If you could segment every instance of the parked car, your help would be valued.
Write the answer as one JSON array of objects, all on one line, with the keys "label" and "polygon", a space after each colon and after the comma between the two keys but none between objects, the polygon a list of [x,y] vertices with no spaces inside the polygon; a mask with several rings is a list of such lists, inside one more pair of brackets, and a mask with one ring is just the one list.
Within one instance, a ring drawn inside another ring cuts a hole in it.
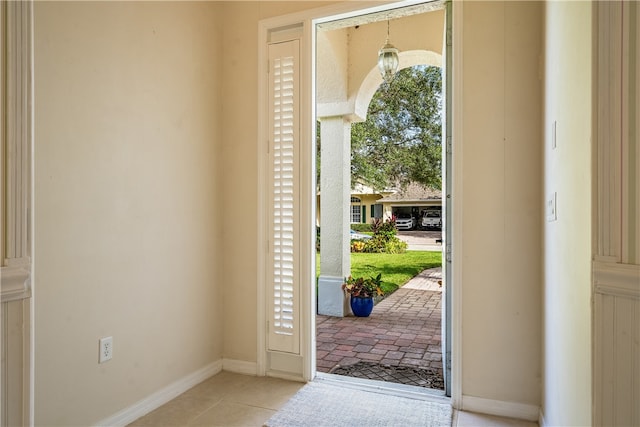
[{"label": "parked car", "polygon": [[366,234],[356,232],[355,230],[351,229],[350,232],[350,239],[353,240],[366,240],[371,239],[371,236]]},{"label": "parked car", "polygon": [[400,213],[396,215],[396,228],[399,230],[413,230],[417,224],[417,220],[409,213]]},{"label": "parked car", "polygon": [[428,210],[424,212],[421,221],[421,227],[425,229],[432,228],[440,228],[441,230],[442,224],[441,211],[437,210]]}]

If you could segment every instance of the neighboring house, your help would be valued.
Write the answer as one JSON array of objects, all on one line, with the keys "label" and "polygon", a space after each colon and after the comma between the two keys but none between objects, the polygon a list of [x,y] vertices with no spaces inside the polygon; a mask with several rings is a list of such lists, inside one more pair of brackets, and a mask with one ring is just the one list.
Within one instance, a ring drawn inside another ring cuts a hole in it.
[{"label": "neighboring house", "polygon": [[[377,191],[370,187],[363,184],[358,184],[351,190],[349,218],[351,223],[369,223],[372,218],[377,217],[379,218],[383,216],[383,205],[378,202],[387,195],[393,194],[395,190],[389,190]],[[316,202],[316,224],[320,225],[320,205],[321,194],[318,192]]]},{"label": "neighboring house", "polygon": [[428,209],[436,209],[440,210],[442,207],[442,201],[441,190],[426,188],[418,183],[413,183],[404,188],[388,190],[380,193],[377,193],[365,186],[357,186],[352,190],[350,207],[351,223],[368,223],[372,217],[379,218],[386,220],[401,213],[407,213],[412,215],[418,221],[422,214]]},{"label": "neighboring house", "polygon": [[350,205],[350,223],[369,223],[372,218],[381,217],[383,213],[382,205],[379,202],[385,195],[391,193],[388,191],[379,192],[370,187],[359,183],[351,190]]},{"label": "neighboring house", "polygon": [[[409,213],[418,221],[422,214],[428,209],[442,210],[441,190],[426,188],[418,183],[412,183],[405,188],[377,191],[370,187],[363,184],[358,184],[351,190],[350,203],[350,223],[370,223],[372,218],[381,218],[386,220],[401,213]],[[316,222],[320,225],[320,194],[317,195],[317,203]]]}]

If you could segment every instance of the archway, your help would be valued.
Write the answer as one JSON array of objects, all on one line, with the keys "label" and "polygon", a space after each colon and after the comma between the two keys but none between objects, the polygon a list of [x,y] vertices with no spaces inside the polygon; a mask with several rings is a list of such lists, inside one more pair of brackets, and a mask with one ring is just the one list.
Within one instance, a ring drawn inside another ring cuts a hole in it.
[{"label": "archway", "polygon": [[[367,111],[370,103],[375,93],[383,82],[377,67],[373,67],[366,76],[360,85],[355,99],[354,112],[354,118],[360,119],[355,121],[366,120]],[[399,66],[398,71],[418,65],[422,65],[442,67],[442,55],[433,51],[421,50],[412,50],[399,53]]]}]

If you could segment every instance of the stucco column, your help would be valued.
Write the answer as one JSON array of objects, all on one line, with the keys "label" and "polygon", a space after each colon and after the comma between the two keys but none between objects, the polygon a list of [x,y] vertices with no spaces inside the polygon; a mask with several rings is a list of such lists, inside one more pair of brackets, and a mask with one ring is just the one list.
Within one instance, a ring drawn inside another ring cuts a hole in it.
[{"label": "stucco column", "polygon": [[342,116],[321,118],[321,163],[320,196],[321,257],[320,262],[320,275],[318,283],[318,314],[343,317],[350,312],[348,302],[341,287],[345,277],[350,274],[350,220],[349,216],[350,198],[350,137],[351,123]]}]

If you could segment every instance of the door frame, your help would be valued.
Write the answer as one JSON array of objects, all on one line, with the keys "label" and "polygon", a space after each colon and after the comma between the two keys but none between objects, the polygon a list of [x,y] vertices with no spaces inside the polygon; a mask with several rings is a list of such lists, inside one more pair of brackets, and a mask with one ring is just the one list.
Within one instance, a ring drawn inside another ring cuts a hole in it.
[{"label": "door frame", "polygon": [[[457,196],[462,194],[462,109],[457,106],[462,105],[462,34],[463,2],[455,0],[447,10],[450,11],[452,44],[449,75],[451,79],[450,117],[452,149],[450,167],[450,187],[447,192],[450,209],[450,251],[451,255],[450,272],[445,291],[450,301],[444,305],[451,308],[447,316],[449,333],[447,346],[451,351],[451,403],[454,408],[459,408],[462,400],[462,344],[461,340],[462,300],[461,286],[452,284],[459,284],[462,278],[462,269],[459,260],[463,259],[462,232],[462,197]],[[376,1],[346,2],[259,21],[259,75],[258,120],[259,128],[257,144],[260,150],[264,147],[266,119],[264,92],[267,84],[267,69],[266,52],[269,35],[276,30],[302,26],[301,51],[302,68],[301,79],[301,117],[302,131],[310,141],[315,141],[316,132],[315,119],[315,54],[316,24],[429,2],[422,0],[407,0],[380,5]],[[267,375],[268,354],[266,344],[267,319],[264,302],[266,294],[265,271],[265,255],[262,249],[266,247],[265,233],[267,229],[263,191],[259,191],[258,225],[257,332],[257,375]],[[311,381],[316,375],[315,358],[315,291],[301,290],[301,332],[302,380]],[[303,246],[301,256],[307,272],[315,273],[315,244]],[[315,224],[315,198],[305,198],[304,203],[310,203],[303,208],[306,213],[304,217],[305,224]],[[312,176],[311,180],[315,189],[315,150],[309,150],[310,157],[301,161]],[[258,169],[259,190],[262,188],[266,171],[263,162],[259,160]],[[305,227],[312,231],[313,227]]]}]

